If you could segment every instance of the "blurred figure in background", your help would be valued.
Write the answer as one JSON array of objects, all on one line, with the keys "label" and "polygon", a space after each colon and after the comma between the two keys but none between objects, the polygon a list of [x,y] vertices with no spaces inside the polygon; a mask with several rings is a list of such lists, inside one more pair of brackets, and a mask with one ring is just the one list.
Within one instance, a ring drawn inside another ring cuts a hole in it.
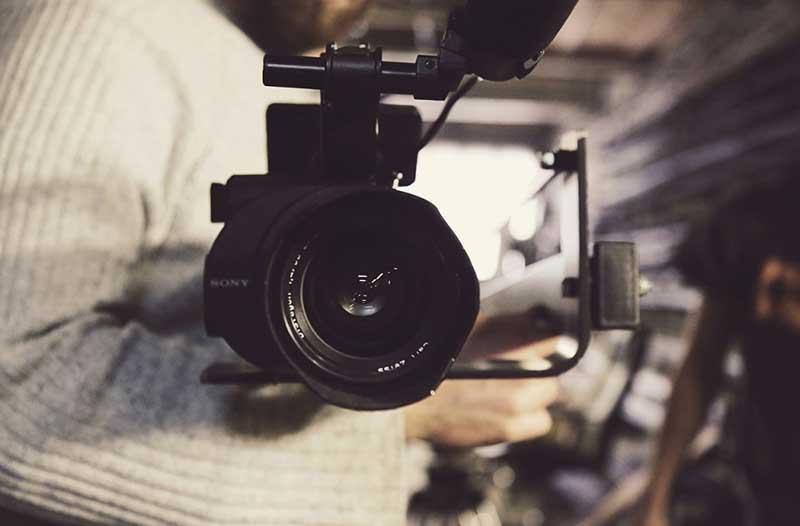
[{"label": "blurred figure in background", "polygon": [[[744,380],[725,428],[732,430],[733,448],[732,463],[746,482],[746,495],[759,525],[800,524],[800,421],[797,417],[796,404],[800,396],[800,242],[797,230],[800,220],[800,179],[743,192],[716,211],[709,219],[692,230],[677,254],[676,264],[689,283],[703,290],[704,301],[694,323],[686,357],[677,377],[656,457],[650,485],[639,522],[642,526],[659,526],[671,523],[671,495],[686,451],[704,422],[709,406],[719,392],[723,377],[723,360],[733,344],[738,344],[744,360]],[[713,509],[709,497],[704,515],[712,518],[708,524],[737,524],[746,519],[740,508]]]},{"label": "blurred figure in background", "polygon": [[[233,173],[265,173],[264,98],[273,96],[285,102],[302,95],[262,88],[260,47],[283,52],[298,52],[334,38],[362,15],[366,0],[268,1],[264,0],[68,1],[13,0],[0,6],[0,523],[33,525],[36,516],[47,523],[403,525],[406,505],[403,452],[405,438],[422,438],[465,446],[536,437],[551,425],[545,407],[555,395],[552,382],[461,383],[443,386],[439,396],[404,412],[358,413],[324,405],[300,386],[273,386],[258,390],[200,386],[200,373],[209,362],[234,356],[221,340],[206,339],[202,326],[202,261],[218,228],[209,222],[208,185]],[[319,100],[312,91],[303,102]]]}]

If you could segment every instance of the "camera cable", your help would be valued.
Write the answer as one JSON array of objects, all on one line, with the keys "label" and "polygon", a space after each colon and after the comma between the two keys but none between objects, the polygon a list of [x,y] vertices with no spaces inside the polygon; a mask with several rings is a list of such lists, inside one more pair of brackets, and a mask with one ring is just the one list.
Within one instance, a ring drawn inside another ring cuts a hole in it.
[{"label": "camera cable", "polygon": [[469,92],[481,78],[476,75],[472,75],[454,92],[448,97],[442,110],[435,120],[426,131],[419,144],[418,151],[422,149],[437,135],[457,101]]}]

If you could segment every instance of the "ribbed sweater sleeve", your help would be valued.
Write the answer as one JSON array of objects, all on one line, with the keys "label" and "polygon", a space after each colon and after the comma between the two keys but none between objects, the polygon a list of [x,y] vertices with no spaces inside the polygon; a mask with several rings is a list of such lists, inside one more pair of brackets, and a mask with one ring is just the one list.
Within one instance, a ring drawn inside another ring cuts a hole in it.
[{"label": "ribbed sweater sleeve", "polygon": [[[396,412],[356,413],[322,405],[304,389],[272,387],[249,391],[198,385],[199,372],[212,360],[230,356],[222,342],[201,337],[198,330],[160,331],[140,317],[134,278],[150,265],[151,254],[169,249],[181,193],[206,154],[186,124],[195,122],[191,90],[173,76],[169,58],[159,54],[155,44],[98,1],[45,2],[13,0],[0,3],[0,505],[70,524],[139,524],[390,525],[402,523],[406,496],[402,472],[402,420]],[[198,287],[185,287],[176,303],[196,307],[201,302]],[[185,257],[183,263],[199,276],[203,250]],[[220,22],[201,17],[193,23],[208,23],[210,32]]]}]

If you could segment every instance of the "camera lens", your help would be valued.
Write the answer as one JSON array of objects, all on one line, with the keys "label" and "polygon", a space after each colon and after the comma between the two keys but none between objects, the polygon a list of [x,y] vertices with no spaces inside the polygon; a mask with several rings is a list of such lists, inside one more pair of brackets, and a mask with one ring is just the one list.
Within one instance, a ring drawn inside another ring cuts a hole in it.
[{"label": "camera lens", "polygon": [[303,284],[303,303],[307,310],[309,324],[325,343],[347,355],[365,357],[379,356],[406,342],[409,330],[427,310],[427,299],[424,295],[426,275],[413,260],[414,250],[401,236],[364,231],[336,232],[326,236],[311,248],[313,254]]},{"label": "camera lens", "polygon": [[[267,324],[259,326],[277,341],[279,352],[313,389],[324,397],[347,407],[387,408],[426,396],[443,378],[474,322],[479,301],[476,275],[460,244],[433,205],[417,197],[393,190],[343,187],[313,190],[286,209],[265,239],[259,252],[266,263],[262,294]],[[258,348],[251,355],[258,360]]]},{"label": "camera lens", "polygon": [[338,289],[337,297],[340,305],[346,312],[354,316],[361,317],[373,316],[382,310],[388,300],[388,296],[398,292],[398,286],[392,284],[398,281],[399,268],[391,264],[377,265],[367,263],[355,266],[357,270],[342,269],[341,275],[337,276],[334,282]]},{"label": "camera lens", "polygon": [[327,253],[321,254],[321,263],[329,266],[324,272],[323,279],[329,283],[331,291],[342,309],[350,315],[359,318],[366,318],[376,316],[386,308],[391,308],[404,300],[404,291],[409,270],[400,255],[387,250],[384,242],[369,233],[356,233],[338,241],[337,246],[328,248]]},{"label": "camera lens", "polygon": [[385,303],[386,298],[380,289],[386,285],[391,285],[391,275],[392,269],[385,272],[381,272],[373,277],[374,273],[360,272],[357,275],[356,282],[351,285],[347,286],[346,290],[341,292],[339,296],[340,305],[350,314],[356,316],[364,317],[373,315],[381,309]]}]

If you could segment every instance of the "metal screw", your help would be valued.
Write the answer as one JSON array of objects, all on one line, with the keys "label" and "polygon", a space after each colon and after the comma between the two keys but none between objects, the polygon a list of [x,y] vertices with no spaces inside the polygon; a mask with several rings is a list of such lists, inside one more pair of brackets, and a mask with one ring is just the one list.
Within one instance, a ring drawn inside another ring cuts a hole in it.
[{"label": "metal screw", "polygon": [[404,176],[402,172],[395,172],[394,174],[394,178],[392,183],[392,187],[394,188],[398,188]]},{"label": "metal screw", "polygon": [[555,163],[555,152],[547,152],[542,155],[541,165],[543,169],[552,169]]},{"label": "metal screw", "polygon": [[642,297],[648,294],[654,288],[654,284],[649,279],[644,276],[640,276],[639,283],[639,296]]},{"label": "metal screw", "polygon": [[532,57],[527,60],[523,63],[523,68],[526,72],[531,70],[537,66],[542,59],[544,55],[544,51],[540,51],[536,57]]}]

